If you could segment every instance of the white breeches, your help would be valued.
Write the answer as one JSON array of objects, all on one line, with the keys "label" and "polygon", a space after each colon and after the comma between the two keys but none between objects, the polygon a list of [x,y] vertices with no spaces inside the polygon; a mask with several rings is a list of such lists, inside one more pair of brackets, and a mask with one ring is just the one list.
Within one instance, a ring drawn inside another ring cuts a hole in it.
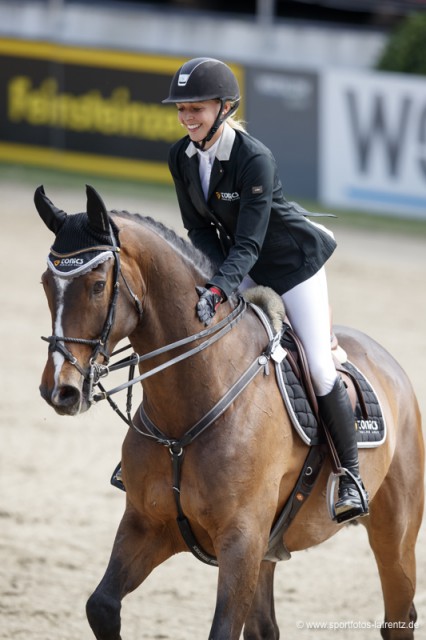
[{"label": "white breeches", "polygon": [[[316,395],[321,396],[328,394],[333,388],[336,378],[336,371],[331,354],[330,337],[330,320],[327,281],[324,267],[313,276],[282,295],[286,313],[295,332],[301,341],[305,351]],[[257,285],[250,276],[246,276],[239,288],[240,292]]]}]

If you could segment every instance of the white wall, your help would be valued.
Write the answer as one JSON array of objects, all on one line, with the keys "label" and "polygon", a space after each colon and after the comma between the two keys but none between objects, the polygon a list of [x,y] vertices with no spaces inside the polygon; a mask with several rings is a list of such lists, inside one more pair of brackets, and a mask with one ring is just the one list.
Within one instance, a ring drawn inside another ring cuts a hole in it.
[{"label": "white wall", "polygon": [[270,26],[247,17],[235,18],[180,9],[157,11],[142,5],[94,6],[83,4],[66,4],[60,0],[18,0],[0,0],[0,36],[55,40],[64,43],[88,46],[109,47],[177,56],[191,56],[206,55],[227,59],[231,61],[282,67],[289,66],[316,68],[326,65],[341,67],[364,68],[373,65],[385,41],[385,36],[379,32],[286,23],[281,20]]}]

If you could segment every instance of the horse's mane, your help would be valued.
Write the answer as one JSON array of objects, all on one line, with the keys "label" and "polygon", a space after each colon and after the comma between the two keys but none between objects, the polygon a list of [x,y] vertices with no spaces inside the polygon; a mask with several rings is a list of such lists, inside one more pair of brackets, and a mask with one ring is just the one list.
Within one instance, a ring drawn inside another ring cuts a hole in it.
[{"label": "horse's mane", "polygon": [[148,227],[153,231],[162,237],[183,256],[196,268],[202,272],[207,278],[212,276],[213,272],[213,267],[211,262],[207,256],[200,251],[190,242],[180,236],[173,230],[168,227],[161,222],[156,220],[149,216],[145,216],[138,213],[132,213],[125,211],[112,210],[111,213],[117,216],[131,220]]}]

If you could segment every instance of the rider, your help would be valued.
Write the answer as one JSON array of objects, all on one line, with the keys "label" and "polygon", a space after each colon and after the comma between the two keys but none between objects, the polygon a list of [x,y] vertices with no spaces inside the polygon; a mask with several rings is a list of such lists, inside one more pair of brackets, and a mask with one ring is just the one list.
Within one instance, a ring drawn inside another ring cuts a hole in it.
[{"label": "rider", "polygon": [[[210,58],[196,58],[185,63],[176,73],[171,83],[169,95],[162,103],[176,103],[180,123],[188,134],[172,146],[169,156],[169,166],[174,182],[183,222],[192,243],[210,258],[216,273],[204,286],[196,288],[200,297],[196,310],[199,320],[206,325],[210,323],[219,305],[233,293],[257,284],[271,287],[282,297],[288,317],[305,350],[321,416],[328,428],[342,465],[350,473],[340,476],[338,498],[334,509],[340,522],[368,513],[367,494],[361,482],[353,411],[341,377],[336,372],[331,355],[328,293],[324,264],[336,248],[333,234],[322,226],[311,222],[301,208],[285,199],[272,153],[259,141],[248,134],[241,122],[232,117],[239,105],[240,95],[238,83],[231,69],[221,61]],[[362,500],[353,478],[355,478],[364,495]]]}]

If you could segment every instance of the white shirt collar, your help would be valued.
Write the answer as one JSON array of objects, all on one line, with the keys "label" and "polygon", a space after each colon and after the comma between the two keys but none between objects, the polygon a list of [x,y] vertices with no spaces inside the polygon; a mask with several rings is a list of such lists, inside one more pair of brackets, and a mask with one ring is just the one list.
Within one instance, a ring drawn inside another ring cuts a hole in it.
[{"label": "white shirt collar", "polygon": [[212,165],[221,140],[221,138],[219,138],[209,149],[205,150],[203,150],[196,148],[197,153],[199,154],[200,158]]},{"label": "white shirt collar", "polygon": [[[212,147],[206,151],[201,153],[209,154],[210,151],[215,151],[215,157],[220,161],[225,161],[229,160],[235,137],[235,130],[225,121],[223,131],[221,136],[217,142]],[[199,151],[192,142],[190,142],[185,152],[188,157],[192,157]]]}]

